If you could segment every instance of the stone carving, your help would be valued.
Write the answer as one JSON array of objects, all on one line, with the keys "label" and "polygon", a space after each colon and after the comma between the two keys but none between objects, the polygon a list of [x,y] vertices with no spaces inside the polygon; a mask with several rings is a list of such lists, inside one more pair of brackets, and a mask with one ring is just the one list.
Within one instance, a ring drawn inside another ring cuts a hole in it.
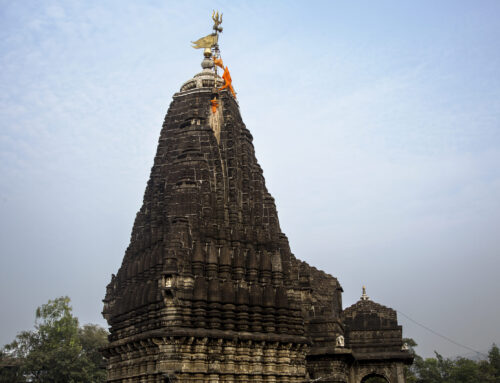
[{"label": "stone carving", "polygon": [[214,89],[223,82],[212,74],[209,63],[204,60],[203,71],[184,84],[179,92],[174,95],[161,131],[156,155],[144,196],[143,204],[135,219],[130,242],[119,270],[107,286],[103,313],[110,327],[109,344],[106,351],[108,382],[301,382],[333,375],[321,381],[355,382],[358,370],[373,359],[387,367],[411,362],[411,355],[401,351],[402,339],[395,312],[368,299],[361,301],[342,311],[342,288],[336,278],[297,259],[291,251],[286,235],[281,232],[274,199],[267,190],[261,168],[256,160],[251,134],[243,123],[236,100],[226,89],[217,94],[218,106],[215,114],[211,109]]},{"label": "stone carving", "polygon": [[344,347],[345,345],[344,337],[342,335],[338,335],[340,336],[337,336],[336,341],[336,346],[339,347]]}]

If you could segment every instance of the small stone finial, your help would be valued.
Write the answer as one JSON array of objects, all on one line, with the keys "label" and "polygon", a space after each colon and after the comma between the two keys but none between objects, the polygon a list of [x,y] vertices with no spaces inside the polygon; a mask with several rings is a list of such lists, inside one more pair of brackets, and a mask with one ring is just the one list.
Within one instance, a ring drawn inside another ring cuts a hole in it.
[{"label": "small stone finial", "polygon": [[362,293],[361,300],[369,300],[369,298],[366,293],[366,286],[362,286]]},{"label": "small stone finial", "polygon": [[345,343],[344,336],[340,335],[338,337],[337,335],[336,342],[336,347],[345,347]]}]

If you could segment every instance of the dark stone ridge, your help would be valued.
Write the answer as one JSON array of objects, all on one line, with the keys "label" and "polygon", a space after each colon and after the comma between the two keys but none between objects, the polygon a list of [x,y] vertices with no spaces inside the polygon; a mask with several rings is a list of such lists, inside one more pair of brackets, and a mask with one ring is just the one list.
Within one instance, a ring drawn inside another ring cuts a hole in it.
[{"label": "dark stone ridge", "polygon": [[364,376],[375,372],[394,382],[402,382],[402,364],[412,360],[406,351],[402,351],[401,330],[394,311],[366,300],[361,301],[342,312],[342,289],[337,279],[299,260],[291,253],[287,237],[281,232],[274,200],[267,190],[261,168],[256,159],[251,135],[242,120],[236,100],[226,91],[220,92],[217,112],[212,114],[210,100],[215,96],[213,75],[206,62],[203,71],[189,81],[176,93],[165,118],[151,175],[146,188],[143,204],[135,220],[130,242],[119,270],[107,287],[103,313],[110,326],[109,346],[105,349],[109,382],[302,382],[320,378],[322,382],[360,382]]}]

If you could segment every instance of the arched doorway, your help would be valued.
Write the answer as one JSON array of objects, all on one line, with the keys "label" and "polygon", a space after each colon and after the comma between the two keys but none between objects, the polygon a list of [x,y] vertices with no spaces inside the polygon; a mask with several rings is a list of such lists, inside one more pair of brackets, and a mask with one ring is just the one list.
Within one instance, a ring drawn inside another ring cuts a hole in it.
[{"label": "arched doorway", "polygon": [[374,373],[372,373],[370,374],[365,376],[361,381],[361,383],[390,383],[387,378],[382,375]]}]

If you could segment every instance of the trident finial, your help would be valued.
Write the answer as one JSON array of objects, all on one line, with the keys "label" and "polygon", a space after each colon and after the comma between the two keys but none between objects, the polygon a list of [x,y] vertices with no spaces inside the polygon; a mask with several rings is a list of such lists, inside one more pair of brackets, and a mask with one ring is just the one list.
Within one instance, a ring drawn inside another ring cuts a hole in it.
[{"label": "trident finial", "polygon": [[219,12],[214,10],[212,16],[214,23],[213,29],[217,32],[222,32],[223,28],[218,26],[222,23],[222,12],[219,16]]}]

